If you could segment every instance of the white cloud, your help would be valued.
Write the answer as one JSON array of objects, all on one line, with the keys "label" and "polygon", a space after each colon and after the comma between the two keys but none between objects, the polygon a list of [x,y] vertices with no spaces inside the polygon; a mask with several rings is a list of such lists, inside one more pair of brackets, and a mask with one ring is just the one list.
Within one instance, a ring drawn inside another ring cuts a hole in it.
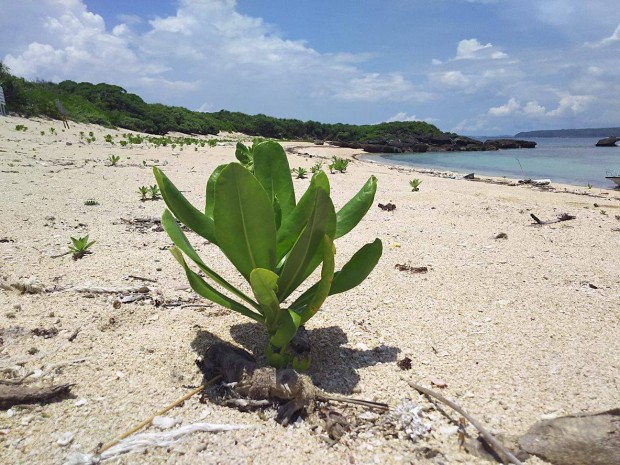
[{"label": "white cloud", "polygon": [[439,73],[432,75],[432,79],[447,87],[457,89],[463,89],[471,85],[471,80],[467,77],[460,71],[448,71],[443,73]]},{"label": "white cloud", "polygon": [[520,103],[514,98],[511,98],[507,103],[498,107],[493,107],[488,110],[488,114],[494,116],[508,116],[518,111],[521,107]]},{"label": "white cloud", "polygon": [[487,113],[492,116],[497,117],[502,117],[518,115],[530,118],[536,118],[544,116],[551,117],[557,117],[569,114],[577,114],[583,112],[587,106],[593,99],[591,96],[576,95],[565,95],[560,98],[556,109],[549,111],[546,110],[545,106],[541,105],[536,101],[530,101],[523,105],[515,98],[510,98],[506,104],[496,107],[491,107]]},{"label": "white cloud", "polygon": [[617,42],[620,41],[620,25],[618,25],[614,31],[610,36],[603,39],[597,42],[592,43],[588,42],[584,45],[594,48],[604,47]]},{"label": "white cloud", "polygon": [[457,46],[457,51],[455,60],[476,59],[497,59],[506,58],[507,54],[498,49],[490,43],[482,45],[477,39],[474,38],[470,39],[465,39],[460,41]]},{"label": "white cloud", "polygon": [[390,100],[392,101],[417,100],[426,100],[430,98],[430,94],[426,94],[417,90],[415,86],[402,75],[397,73],[387,75],[383,75],[376,73],[372,73],[361,77],[356,77],[350,80],[346,86],[336,93],[335,97],[342,100],[349,101],[363,101],[370,102]]},{"label": "white cloud", "polygon": [[408,114],[404,112],[400,112],[385,120],[385,122],[407,121],[419,121],[419,119],[414,115],[406,115]]},{"label": "white cloud", "polygon": [[564,95],[560,100],[557,108],[547,113],[549,117],[550,116],[556,117],[557,116],[562,116],[568,114],[577,114],[582,112],[585,110],[589,103],[593,101],[593,97],[581,95],[577,96],[569,95]]},{"label": "white cloud", "polygon": [[[319,53],[301,40],[286,40],[261,19],[237,13],[235,0],[181,0],[175,15],[155,18],[140,26],[140,32],[132,27],[140,22],[134,17],[125,17],[126,21],[108,31],[101,16],[91,13],[80,0],[23,0],[34,20],[28,25],[39,33],[40,40],[30,40],[16,52],[7,54],[4,61],[15,74],[31,79],[42,77],[56,81],[65,79],[115,83],[138,93],[148,101],[174,102],[192,107],[197,98],[189,93],[201,87],[199,101],[208,101],[211,107],[237,109],[248,112],[271,112],[275,115],[287,115],[291,96],[301,96],[326,103],[334,99],[349,102],[372,102],[414,100],[427,100],[431,95],[420,91],[403,73],[386,73],[366,72],[358,66],[370,58],[372,54],[356,53]],[[33,1],[40,4],[42,14],[35,13]],[[19,8],[13,7],[15,16],[20,17]]]},{"label": "white cloud", "polygon": [[523,111],[526,116],[531,117],[538,117],[546,115],[546,108],[538,103],[537,101],[529,101],[523,107]]}]

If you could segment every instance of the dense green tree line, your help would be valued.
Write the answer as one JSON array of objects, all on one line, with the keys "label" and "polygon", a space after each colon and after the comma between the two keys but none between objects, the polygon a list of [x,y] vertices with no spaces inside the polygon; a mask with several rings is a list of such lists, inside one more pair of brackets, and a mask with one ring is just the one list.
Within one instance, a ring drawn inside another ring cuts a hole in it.
[{"label": "dense green tree line", "polygon": [[96,84],[84,82],[64,81],[57,84],[49,82],[34,82],[13,76],[5,65],[0,62],[0,85],[4,89],[8,111],[25,116],[47,116],[53,118],[61,118],[54,101],[58,99],[66,110],[70,119],[75,121],[129,129],[154,134],[163,134],[174,131],[190,134],[216,134],[220,131],[234,131],[267,138],[298,140],[331,140],[345,142],[363,142],[380,139],[395,139],[420,135],[441,135],[441,131],[433,125],[423,122],[396,122],[371,125],[329,124],[312,121],[306,121],[270,117],[263,114],[251,115],[223,110],[211,113],[191,111],[185,108],[146,103],[138,95],[129,93],[121,87],[104,83]]}]

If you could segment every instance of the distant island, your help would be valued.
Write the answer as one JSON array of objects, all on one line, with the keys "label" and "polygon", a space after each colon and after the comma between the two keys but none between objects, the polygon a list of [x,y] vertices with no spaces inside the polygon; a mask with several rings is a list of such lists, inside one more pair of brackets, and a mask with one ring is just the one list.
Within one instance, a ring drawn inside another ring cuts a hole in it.
[{"label": "distant island", "polygon": [[526,138],[543,138],[548,137],[571,138],[581,138],[594,137],[599,138],[613,136],[620,136],[620,127],[612,127],[608,128],[596,128],[574,129],[544,130],[540,130],[520,132],[513,137]]}]

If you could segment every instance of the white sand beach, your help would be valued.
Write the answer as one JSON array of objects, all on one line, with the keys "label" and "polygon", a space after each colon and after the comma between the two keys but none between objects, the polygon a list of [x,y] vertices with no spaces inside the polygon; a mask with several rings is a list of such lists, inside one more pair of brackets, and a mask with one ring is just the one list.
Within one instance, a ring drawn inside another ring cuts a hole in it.
[{"label": "white sand beach", "polygon": [[[553,185],[554,190],[453,179],[352,159],[346,173],[328,174],[336,209],[344,205],[372,174],[379,178],[375,204],[350,236],[336,241],[338,269],[362,245],[380,237],[384,245],[383,257],[369,278],[353,291],[329,297],[321,311],[308,322],[314,362],[307,374],[325,392],[384,402],[395,408],[408,398],[425,408],[431,431],[416,443],[382,413],[343,404],[328,404],[348,418],[351,430],[335,443],[327,439],[320,410],[286,429],[275,422],[273,409],[243,412],[194,397],[165,415],[179,420],[175,427],[201,422],[249,426],[243,430],[215,433],[194,433],[181,443],[107,461],[116,464],[275,464],[292,462],[314,464],[421,464],[488,463],[460,448],[457,427],[406,382],[410,380],[437,390],[458,404],[494,432],[518,437],[540,419],[582,412],[597,412],[620,407],[620,191]],[[73,123],[64,131],[61,122],[0,116],[0,378],[14,380],[31,373],[28,385],[73,384],[72,396],[61,401],[0,409],[0,462],[10,464],[61,464],[76,452],[90,453],[201,384],[202,378],[194,359],[216,340],[231,342],[261,357],[267,334],[242,316],[217,306],[189,307],[208,303],[189,290],[184,272],[167,250],[172,241],[154,224],[138,224],[135,220],[162,216],[164,201],[140,201],[138,186],[155,184],[151,166],[158,165],[195,205],[201,208],[207,177],[218,164],[234,161],[234,136],[214,147],[156,147],[146,144],[121,147],[118,142],[126,131]],[[353,156],[354,150],[300,143],[284,143],[299,154],[290,154],[290,166],[310,168],[320,157]],[[204,260],[235,285],[245,283],[216,247],[191,232],[189,237]],[[88,235],[94,241],[91,254],[78,261],[65,254],[71,238]],[[145,300],[116,304],[118,294],[96,292],[98,288],[116,289],[148,286]],[[546,221],[568,212],[575,220],[535,226],[530,213]],[[10,286],[27,282],[45,292],[23,294]],[[397,264],[429,268],[425,274],[397,270]],[[307,187],[309,179],[294,180],[298,197]],[[409,179],[422,179],[419,192],[411,192]],[[402,370],[396,362],[410,357],[411,370]],[[394,212],[382,211],[376,204],[395,203]],[[118,166],[106,166],[109,155],[119,155]],[[87,144],[79,134],[92,132],[96,140]],[[469,424],[466,433],[475,438],[478,432]],[[547,463],[533,456],[527,464]],[[112,145],[103,139],[108,133],[116,143]],[[444,406],[455,421],[460,416]],[[99,205],[84,205],[91,198]]]}]

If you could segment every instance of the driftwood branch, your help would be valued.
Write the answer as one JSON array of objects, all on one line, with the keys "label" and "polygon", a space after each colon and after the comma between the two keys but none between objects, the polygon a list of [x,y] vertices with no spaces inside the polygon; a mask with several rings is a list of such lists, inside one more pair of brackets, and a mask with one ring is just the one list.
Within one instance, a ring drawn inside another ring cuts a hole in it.
[{"label": "driftwood branch", "polygon": [[8,408],[14,405],[21,404],[45,402],[64,395],[68,394],[71,388],[75,384],[66,384],[54,386],[38,387],[25,386],[20,384],[8,385],[0,385],[0,408]]},{"label": "driftwood branch", "polygon": [[566,214],[568,213],[563,213],[555,219],[553,220],[541,221],[536,215],[532,214],[530,214],[530,215],[535,222],[539,225],[546,225],[561,222],[575,219],[576,217],[572,215]]},{"label": "driftwood branch", "polygon": [[134,279],[147,282],[156,283],[157,283],[157,280],[152,279],[138,276],[133,275],[129,275],[128,277]]},{"label": "driftwood branch", "polygon": [[487,430],[479,422],[466,412],[459,406],[438,393],[414,383],[412,381],[408,381],[408,383],[411,387],[428,396],[434,398],[447,405],[467,419],[473,426],[477,428],[486,441],[506,456],[513,465],[523,465],[521,461],[518,459],[506,448]]}]

